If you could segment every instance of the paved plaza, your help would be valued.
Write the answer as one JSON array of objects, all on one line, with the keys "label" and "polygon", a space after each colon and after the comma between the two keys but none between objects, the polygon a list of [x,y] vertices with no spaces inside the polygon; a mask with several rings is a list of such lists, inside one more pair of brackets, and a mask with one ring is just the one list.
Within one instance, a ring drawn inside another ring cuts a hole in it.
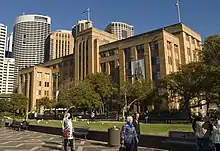
[{"label": "paved plaza", "polygon": [[[62,149],[62,137],[60,136],[28,131],[17,131],[5,128],[0,128],[0,151],[61,151]],[[76,143],[76,150],[79,151],[118,151],[118,148],[113,148],[107,147],[106,143],[87,140],[88,141],[80,140],[76,140],[75,145]],[[140,148],[139,151],[156,151],[156,150]]]}]

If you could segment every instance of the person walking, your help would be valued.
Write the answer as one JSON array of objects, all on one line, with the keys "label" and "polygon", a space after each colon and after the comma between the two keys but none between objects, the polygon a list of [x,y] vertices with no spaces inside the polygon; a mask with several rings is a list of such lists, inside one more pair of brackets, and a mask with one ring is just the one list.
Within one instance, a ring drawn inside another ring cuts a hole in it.
[{"label": "person walking", "polygon": [[213,124],[212,141],[215,147],[216,151],[220,151],[220,118],[219,117],[215,117],[215,122]]},{"label": "person walking", "polygon": [[135,143],[138,143],[139,142],[135,128],[133,124],[132,125],[133,121],[133,117],[132,116],[128,116],[127,118],[127,122],[123,127],[121,133],[121,144],[125,145],[126,149],[126,151],[134,151],[135,149]]},{"label": "person walking", "polygon": [[212,143],[211,139],[212,129],[213,131],[212,125],[210,121],[210,119],[209,117],[205,115],[205,116],[202,114],[200,114],[200,116],[194,120],[193,124],[193,128],[196,138],[197,151],[214,151],[214,147]]},{"label": "person walking", "polygon": [[75,147],[73,143],[74,143],[73,138],[74,140],[73,133],[72,118],[71,114],[69,113],[67,113],[64,118],[62,124],[62,128],[64,140],[64,151],[67,151],[67,147],[68,143],[69,143],[71,150],[71,151],[75,151],[74,147]]},{"label": "person walking", "polygon": [[[133,124],[135,128],[137,135],[139,141],[140,139],[140,128],[139,117],[139,113],[135,113],[134,116]],[[137,151],[138,147],[138,143],[136,141],[135,144],[134,151]]]}]

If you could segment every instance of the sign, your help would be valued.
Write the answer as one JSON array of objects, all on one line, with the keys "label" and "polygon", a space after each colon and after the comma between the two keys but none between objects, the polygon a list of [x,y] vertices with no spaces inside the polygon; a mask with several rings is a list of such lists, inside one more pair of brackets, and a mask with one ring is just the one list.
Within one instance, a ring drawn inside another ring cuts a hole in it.
[{"label": "sign", "polygon": [[139,59],[141,60],[136,60],[131,62],[132,77],[132,81],[137,80],[141,80],[145,79],[145,70],[144,59]]}]

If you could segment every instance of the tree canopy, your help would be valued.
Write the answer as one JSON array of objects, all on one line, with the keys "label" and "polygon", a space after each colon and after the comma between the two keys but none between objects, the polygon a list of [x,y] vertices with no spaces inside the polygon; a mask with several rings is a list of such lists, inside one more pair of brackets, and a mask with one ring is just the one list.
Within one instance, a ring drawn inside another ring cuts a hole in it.
[{"label": "tree canopy", "polygon": [[204,45],[202,53],[202,60],[203,60],[205,64],[219,67],[220,65],[220,37],[219,35],[215,35],[213,36],[207,37],[204,42]]},{"label": "tree canopy", "polygon": [[40,99],[37,99],[37,109],[38,109],[42,106],[45,108],[51,109],[52,108],[56,105],[55,104],[54,100],[50,100],[48,97],[44,97]]},{"label": "tree canopy", "polygon": [[80,82],[70,89],[70,94],[69,92],[71,99],[71,104],[79,108],[89,108],[87,107],[93,108],[97,108],[101,107],[102,104],[100,100],[101,100],[101,98],[98,93],[97,94],[94,88],[91,84],[86,81],[80,81]]},{"label": "tree canopy", "polygon": [[120,88],[120,94],[123,99],[122,100],[124,106],[127,101],[128,105],[133,102],[135,101],[139,101],[146,105],[151,105],[153,104],[152,100],[153,101],[152,97],[154,96],[153,82],[152,81],[144,80],[136,80],[132,83],[133,82],[124,82]]},{"label": "tree canopy", "polygon": [[28,102],[28,98],[24,95],[20,93],[15,93],[11,95],[11,98],[10,103],[12,106],[14,111],[19,110],[26,109]]}]

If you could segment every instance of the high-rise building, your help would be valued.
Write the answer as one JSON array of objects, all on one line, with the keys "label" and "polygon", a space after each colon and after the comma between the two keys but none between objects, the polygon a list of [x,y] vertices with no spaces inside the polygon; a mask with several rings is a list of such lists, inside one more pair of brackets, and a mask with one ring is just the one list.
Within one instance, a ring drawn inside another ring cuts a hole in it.
[{"label": "high-rise building", "polygon": [[14,77],[15,61],[15,59],[13,58],[4,58],[4,63],[3,76],[2,89],[1,93],[8,94],[9,94],[13,93],[14,87],[14,79],[15,81]]},{"label": "high-rise building", "polygon": [[105,28],[105,32],[106,31],[113,34],[114,35],[118,37],[118,40],[124,39],[129,37],[134,36],[134,28],[133,26],[126,23],[120,22],[112,22]]},{"label": "high-rise building", "polygon": [[58,31],[50,33],[50,34],[47,38],[45,42],[45,46],[44,61],[47,61],[55,59],[69,55],[75,53],[73,52],[74,46],[74,39],[72,35],[72,32],[67,30],[58,30]]},{"label": "high-rise building", "polygon": [[[23,68],[32,66],[36,64],[41,63],[44,61],[44,57],[45,41],[50,32],[51,24],[51,18],[47,16],[39,15],[23,15],[18,17],[17,18],[14,26],[13,37],[13,52],[15,60],[15,79],[17,80],[18,71]],[[16,83],[15,81],[15,88],[17,85],[17,81]]]},{"label": "high-rise building", "polygon": [[92,21],[88,20],[81,20],[77,22],[77,24],[72,27],[72,33],[73,37],[75,37],[81,32],[87,29],[92,27],[93,25],[92,26]]},{"label": "high-rise building", "polygon": [[7,48],[5,52],[5,57],[8,58],[13,58],[13,54],[12,50],[13,44],[13,33],[10,33],[7,39]]},{"label": "high-rise building", "polygon": [[6,40],[7,30],[7,26],[4,26],[6,25],[0,23],[0,93],[2,93],[3,83],[3,75],[4,65],[4,61],[6,46]]}]

